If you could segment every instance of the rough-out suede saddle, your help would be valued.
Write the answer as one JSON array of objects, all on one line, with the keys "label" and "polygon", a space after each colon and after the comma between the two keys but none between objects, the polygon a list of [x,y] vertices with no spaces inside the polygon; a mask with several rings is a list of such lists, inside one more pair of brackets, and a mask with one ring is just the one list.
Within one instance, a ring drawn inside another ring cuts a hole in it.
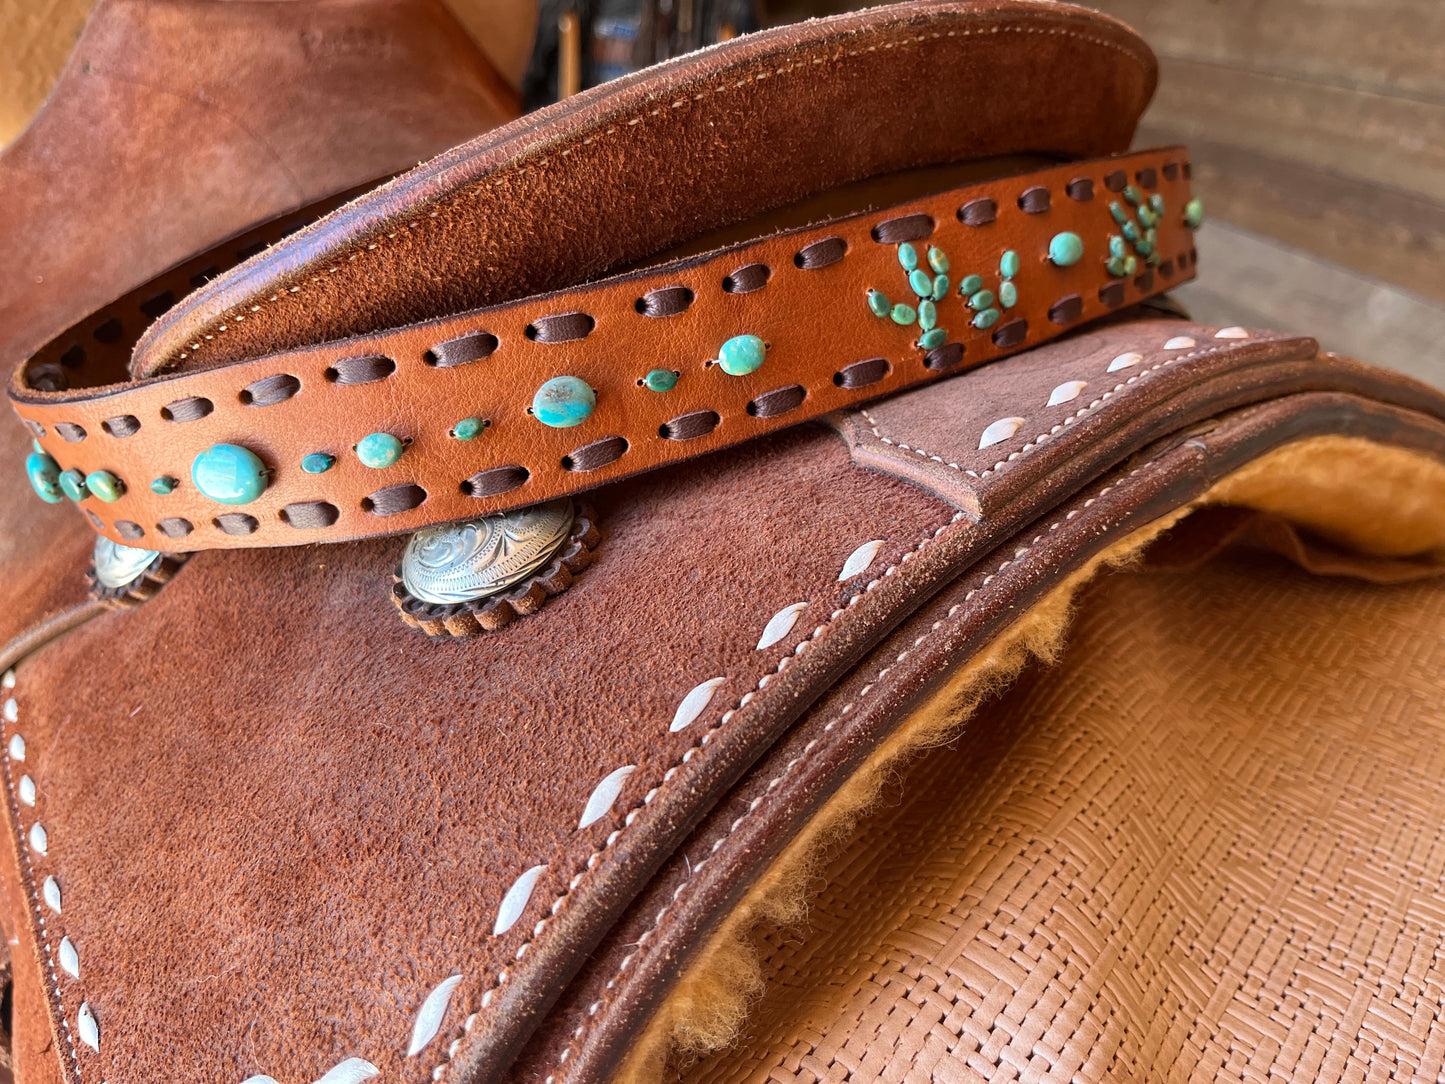
[{"label": "rough-out suede saddle", "polygon": [[517,1081],[1438,1080],[1445,1064],[1445,586],[1445,401],[1430,388],[1269,330],[1192,323],[1162,295],[1193,275],[1201,211],[1186,147],[1128,149],[1157,68],[1133,31],[1093,11],[1031,0],[924,0],[749,35],[593,89],[467,142],[297,230],[297,215],[113,287],[117,297],[12,348],[16,497],[5,516],[3,912],[13,971],[13,1063],[20,1082],[264,1084]]}]

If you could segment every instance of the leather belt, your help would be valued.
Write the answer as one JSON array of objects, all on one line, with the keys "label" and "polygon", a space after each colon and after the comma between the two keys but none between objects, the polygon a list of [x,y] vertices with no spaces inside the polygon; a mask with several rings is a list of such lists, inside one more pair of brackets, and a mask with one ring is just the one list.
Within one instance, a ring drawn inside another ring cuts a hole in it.
[{"label": "leather belt", "polygon": [[[59,338],[21,368],[9,389],[15,408],[37,439],[31,480],[57,500],[59,471],[98,531],[118,542],[163,551],[329,542],[412,530],[550,500],[704,453],[1031,347],[1193,277],[1198,204],[1191,200],[1186,149],[1169,147],[991,180],[600,281],[452,317],[194,372],[96,388],[46,392],[29,386],[26,373],[76,357],[74,335]],[[103,312],[82,325],[97,336],[107,323]]]}]

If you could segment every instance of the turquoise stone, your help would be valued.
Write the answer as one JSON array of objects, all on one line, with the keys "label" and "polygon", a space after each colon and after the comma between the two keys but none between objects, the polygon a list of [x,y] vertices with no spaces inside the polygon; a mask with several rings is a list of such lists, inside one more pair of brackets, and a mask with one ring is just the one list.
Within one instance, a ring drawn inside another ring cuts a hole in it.
[{"label": "turquoise stone", "polygon": [[1057,266],[1064,267],[1074,266],[1082,257],[1084,252],[1084,243],[1077,233],[1065,231],[1055,235],[1049,243],[1048,254],[1050,261]]},{"label": "turquoise stone", "polygon": [[[719,362],[724,371],[730,375],[738,376],[750,374],[761,367],[765,359],[766,345],[762,339],[755,335],[745,334],[730,339],[724,343],[719,353]],[[591,389],[584,386],[590,399],[586,411],[578,421],[590,414],[592,398]]]},{"label": "turquoise stone", "polygon": [[999,267],[1001,275],[1006,279],[1010,279],[1017,275],[1021,267],[1020,257],[1015,250],[1007,250],[1002,254]]},{"label": "turquoise stone", "polygon": [[1137,271],[1138,262],[1135,256],[1131,255],[1125,258],[1124,264],[1124,268],[1126,276],[1131,276]]},{"label": "turquoise stone", "polygon": [[936,302],[941,301],[946,295],[950,285],[950,278],[945,274],[939,274],[933,279],[932,300]]},{"label": "turquoise stone", "polygon": [[25,462],[26,470],[30,483],[38,496],[48,503],[60,503],[64,496],[59,483],[59,467],[55,460],[46,453],[38,451],[28,455]]},{"label": "turquoise stone", "polygon": [[178,484],[178,480],[170,476],[162,476],[153,480],[150,484],[150,488],[152,492],[158,495],[168,495],[173,492]]},{"label": "turquoise stone", "polygon": [[1202,223],[1204,215],[1204,210],[1202,202],[1199,198],[1192,198],[1184,207],[1184,219],[1186,226],[1192,229],[1197,229]]},{"label": "turquoise stone", "polygon": [[1138,187],[1134,185],[1127,185],[1124,189],[1122,194],[1126,202],[1137,207],[1143,200],[1142,194]]},{"label": "turquoise stone", "polygon": [[1149,228],[1144,231],[1143,236],[1143,240],[1147,241],[1152,244],[1156,243],[1157,239],[1157,228]]},{"label": "turquoise stone", "polygon": [[[475,417],[468,417],[460,420],[451,428],[450,435],[455,439],[462,441],[468,441],[476,439],[484,430],[485,424],[481,418]],[[653,377],[655,373],[665,373],[675,384],[676,378],[672,371],[660,370],[654,370],[646,379]]]},{"label": "turquoise stone", "polygon": [[981,276],[977,275],[968,275],[960,282],[959,291],[961,295],[966,296],[973,294],[983,288],[983,280]]},{"label": "turquoise stone", "polygon": [[919,259],[916,249],[911,243],[905,242],[899,245],[898,252],[899,263],[905,271],[910,273],[918,267]]},{"label": "turquoise stone", "polygon": [[974,327],[981,329],[986,329],[992,326],[999,319],[1000,311],[995,308],[987,308],[982,311],[977,313],[972,322]]},{"label": "turquoise stone", "polygon": [[1148,204],[1152,211],[1157,215],[1162,215],[1166,208],[1165,201],[1162,194],[1156,193],[1149,197]]},{"label": "turquoise stone", "polygon": [[925,350],[931,350],[941,345],[946,340],[947,332],[940,328],[934,328],[923,333],[920,337],[918,345]]},{"label": "turquoise stone", "polygon": [[1162,261],[1162,256],[1157,250],[1148,254],[1145,261],[1148,266],[1158,266]]},{"label": "turquoise stone", "polygon": [[1016,285],[1010,281],[1005,281],[1000,286],[998,290],[998,301],[1003,308],[1011,308],[1017,303],[1018,293]]},{"label": "turquoise stone", "polygon": [[937,275],[947,274],[950,270],[950,262],[943,250],[935,246],[930,246],[927,255],[929,265]]},{"label": "turquoise stone", "polygon": [[885,294],[875,289],[869,289],[867,297],[868,306],[875,315],[881,317],[887,317],[891,311],[892,304]]},{"label": "turquoise stone", "polygon": [[1106,270],[1112,276],[1117,278],[1126,276],[1126,257],[1120,256],[1116,256],[1110,258],[1106,263]]},{"label": "turquoise stone", "polygon": [[[539,387],[533,398],[532,411],[537,420],[550,427],[565,428],[577,425],[586,420],[595,409],[596,395],[592,388],[580,378],[571,375],[552,378]],[[736,350],[730,352],[728,347],[738,340],[729,340],[720,353],[720,361],[725,371],[731,372],[728,359]],[[757,341],[761,353],[761,340]]]},{"label": "turquoise stone", "polygon": [[921,298],[928,298],[932,296],[933,286],[932,277],[920,267],[909,273],[909,284],[915,295]]},{"label": "turquoise stone", "polygon": [[1140,240],[1135,247],[1136,252],[1141,256],[1149,256],[1154,250],[1153,244],[1146,240]]},{"label": "turquoise stone", "polygon": [[125,487],[123,481],[109,471],[103,470],[96,470],[87,475],[85,480],[86,486],[92,495],[103,502],[111,503],[119,499],[125,493]]},{"label": "turquoise stone", "polygon": [[192,464],[191,472],[193,483],[204,496],[220,504],[237,505],[253,502],[265,490],[268,480],[267,470],[260,458],[248,449],[237,445],[224,443],[215,445],[198,454]]},{"label": "turquoise stone", "polygon": [[937,318],[937,310],[933,301],[925,299],[920,302],[917,312],[919,327],[925,332],[931,330],[936,326]]},{"label": "turquoise stone", "polygon": [[303,471],[310,474],[321,474],[331,469],[336,462],[335,457],[328,453],[310,453],[303,458],[301,465]]},{"label": "turquoise stone", "polygon": [[86,487],[84,473],[76,469],[70,469],[61,473],[59,477],[59,485],[64,495],[73,501],[78,502],[86,498],[89,494]]},{"label": "turquoise stone", "polygon": [[1129,213],[1121,203],[1117,201],[1112,201],[1109,206],[1109,210],[1112,217],[1118,224],[1122,225],[1130,221]]},{"label": "turquoise stone", "polygon": [[995,301],[995,296],[993,292],[988,290],[980,290],[974,294],[969,298],[967,303],[969,307],[977,311],[987,309],[993,305]]},{"label": "turquoise stone", "polygon": [[915,320],[917,316],[916,310],[911,306],[902,303],[898,303],[892,308],[891,317],[895,323],[904,326],[911,325]]},{"label": "turquoise stone", "polygon": [[[649,390],[660,393],[672,390],[677,384],[680,375],[676,370],[654,369],[644,377],[642,383]],[[473,439],[461,436],[461,426],[459,422],[453,433],[460,439]],[[471,421],[481,422],[477,419],[467,419]],[[481,431],[479,427],[473,436]],[[887,315],[886,311],[877,315]]]},{"label": "turquoise stone", "polygon": [[377,432],[368,435],[360,440],[355,447],[356,455],[363,465],[377,469],[391,466],[399,459],[405,447],[402,441],[394,435],[383,432]]},{"label": "turquoise stone", "polygon": [[1121,228],[1124,237],[1131,242],[1137,242],[1141,236],[1141,231],[1136,223],[1131,221],[1123,224]]},{"label": "turquoise stone", "polygon": [[1155,226],[1159,220],[1158,215],[1147,206],[1142,206],[1138,209],[1137,216],[1140,223],[1147,228]]},{"label": "turquoise stone", "polygon": [[1108,248],[1110,257],[1122,259],[1127,255],[1127,245],[1123,237],[1119,235],[1109,235]]}]

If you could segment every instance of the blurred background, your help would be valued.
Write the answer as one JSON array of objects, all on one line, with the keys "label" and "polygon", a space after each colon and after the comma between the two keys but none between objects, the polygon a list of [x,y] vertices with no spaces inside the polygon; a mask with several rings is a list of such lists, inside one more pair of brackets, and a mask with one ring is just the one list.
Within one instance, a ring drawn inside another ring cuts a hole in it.
[{"label": "blurred background", "polygon": [[[1139,145],[1181,141],[1193,147],[1196,186],[1209,210],[1208,228],[1200,232],[1200,278],[1175,293],[1198,319],[1309,333],[1329,348],[1390,366],[1445,387],[1445,81],[1445,0],[1107,0],[1092,4],[1139,29],[1161,58],[1161,87],[1138,132]],[[812,0],[775,0],[760,7],[744,0],[569,0],[505,0],[450,0],[449,6],[493,64],[533,107],[555,96],[559,85],[588,86],[647,62],[755,28],[851,7]],[[0,66],[0,145],[18,134],[45,98],[88,14],[91,0],[0,0],[0,37],[7,54]]]}]

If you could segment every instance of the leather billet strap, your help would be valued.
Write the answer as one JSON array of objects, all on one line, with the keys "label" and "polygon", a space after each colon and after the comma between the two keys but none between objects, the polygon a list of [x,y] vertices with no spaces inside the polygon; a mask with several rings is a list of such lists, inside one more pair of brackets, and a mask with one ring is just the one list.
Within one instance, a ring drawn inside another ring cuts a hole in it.
[{"label": "leather billet strap", "polygon": [[[165,551],[337,541],[400,532],[545,501],[724,447],[1034,346],[1192,277],[1194,267],[1188,157],[1184,148],[1170,147],[1093,161],[1070,163],[968,186],[601,281],[452,317],[200,371],[90,389],[38,392],[19,373],[10,390],[15,409],[60,469],[118,478],[120,495],[107,503],[93,493],[81,500],[96,530],[119,542]],[[199,491],[191,476],[196,458],[219,443],[245,447],[265,465],[264,491],[244,504],[219,504]],[[544,423],[537,392],[558,377],[573,377],[561,407],[582,420],[562,428]],[[396,439],[401,453],[381,467],[356,446],[373,433]],[[931,306],[940,332],[926,339],[917,315]],[[30,363],[63,362],[63,338]]]}]

